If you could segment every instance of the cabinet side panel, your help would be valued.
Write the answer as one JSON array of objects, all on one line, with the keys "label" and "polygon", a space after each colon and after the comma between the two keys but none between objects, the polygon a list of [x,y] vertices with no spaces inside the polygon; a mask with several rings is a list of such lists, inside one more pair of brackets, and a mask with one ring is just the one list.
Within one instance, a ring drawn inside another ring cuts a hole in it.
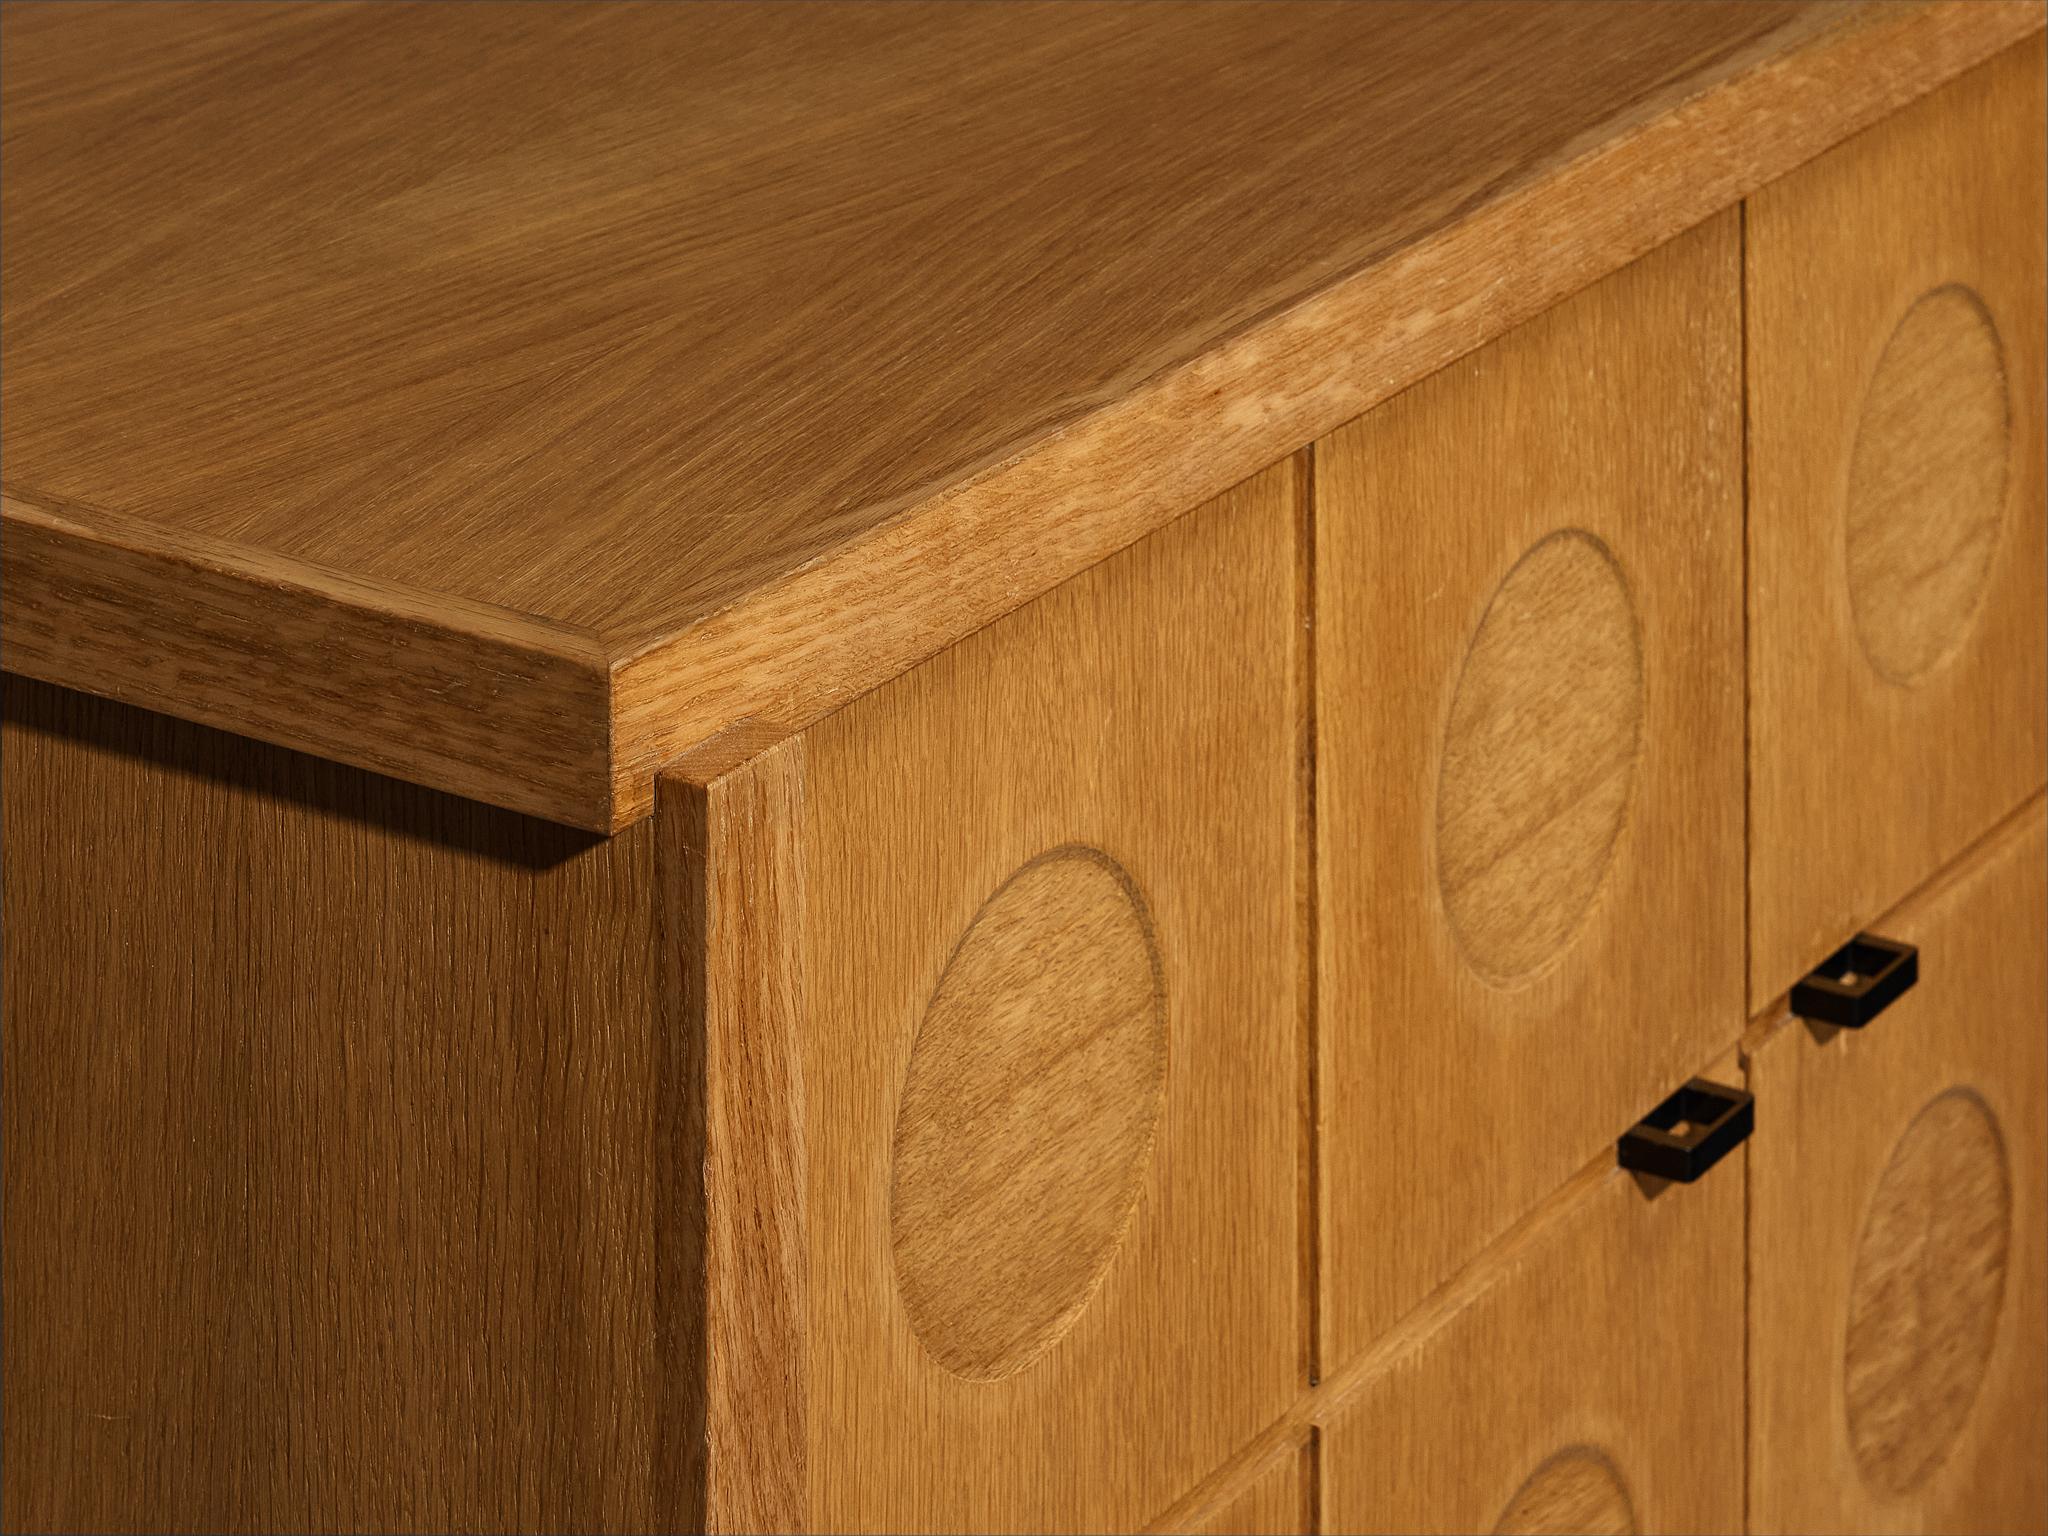
[{"label": "cabinet side panel", "polygon": [[652,826],[609,841],[11,676],[5,690],[5,1523],[18,1529],[644,1528],[690,1517],[687,1457],[656,1455],[659,1386],[683,1327],[655,1330],[656,1309],[694,1304],[658,1278],[654,1138],[669,1069],[652,1026]]}]

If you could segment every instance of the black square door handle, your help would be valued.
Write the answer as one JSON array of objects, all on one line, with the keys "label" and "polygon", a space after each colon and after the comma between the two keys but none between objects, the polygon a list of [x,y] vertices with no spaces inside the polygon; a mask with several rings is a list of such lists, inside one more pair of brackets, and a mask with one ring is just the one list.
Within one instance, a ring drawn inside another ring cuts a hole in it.
[{"label": "black square door handle", "polygon": [[1694,1182],[1749,1136],[1754,1126],[1754,1099],[1749,1092],[1695,1077],[1668,1097],[1619,1139],[1616,1158],[1622,1168],[1681,1183]]},{"label": "black square door handle", "polygon": [[1849,941],[1792,989],[1790,1010],[1800,1018],[1852,1029],[1865,1027],[1918,980],[1918,948],[1864,932]]}]

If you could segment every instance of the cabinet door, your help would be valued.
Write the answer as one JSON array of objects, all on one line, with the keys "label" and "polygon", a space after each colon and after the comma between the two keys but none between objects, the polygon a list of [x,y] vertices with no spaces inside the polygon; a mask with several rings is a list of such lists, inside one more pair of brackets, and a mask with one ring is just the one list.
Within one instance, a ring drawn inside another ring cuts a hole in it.
[{"label": "cabinet door", "polygon": [[1326,1220],[1325,1369],[1341,1365],[1740,1033],[1743,1011],[1740,325],[1738,219],[1717,217],[1317,444],[1319,1014]]},{"label": "cabinet door", "polygon": [[[781,852],[795,861],[771,902],[738,899],[733,920],[782,926],[765,985],[794,1023],[797,1086],[777,1087],[769,1111],[797,1106],[781,1144],[803,1187],[801,1350],[791,1352],[805,1398],[801,1508],[783,1517],[828,1530],[1129,1529],[1149,1523],[1282,1415],[1306,1382],[1299,1172],[1303,1156],[1298,558],[1304,479],[1290,460],[813,726],[780,754],[784,783],[801,782]],[[739,1336],[725,1358],[743,1359],[759,1301],[735,1293],[711,1325]],[[734,1411],[781,1413],[779,1387],[770,1381]],[[749,1112],[743,1091],[712,1087],[714,1115]],[[756,1437],[730,1436],[739,1476]]]},{"label": "cabinet door", "polygon": [[2044,603],[2044,242],[2043,43],[2039,34],[1756,195],[1748,207],[1746,266],[1751,498],[1749,526],[1752,1012],[1760,1011],[1873,917],[1901,899],[2048,779],[2048,603]]},{"label": "cabinet door", "polygon": [[1731,1532],[1742,1528],[1743,1149],[1736,1149],[1695,1184],[1648,1191],[1635,1177],[1610,1167],[1576,1181],[1569,1196],[1521,1241],[1511,1238],[1432,1306],[1416,1341],[1374,1372],[1323,1431],[1324,1529],[1331,1532]]},{"label": "cabinet door", "polygon": [[1920,946],[1920,981],[1861,1031],[1787,1023],[1761,1045],[1749,1066],[1758,1109],[1751,1155],[1752,1528],[1761,1531],[2040,1531],[2048,1521],[2048,1359],[2043,1299],[2048,1273],[2048,993],[2048,823],[2038,797],[1962,869],[1884,920],[1883,935]]}]

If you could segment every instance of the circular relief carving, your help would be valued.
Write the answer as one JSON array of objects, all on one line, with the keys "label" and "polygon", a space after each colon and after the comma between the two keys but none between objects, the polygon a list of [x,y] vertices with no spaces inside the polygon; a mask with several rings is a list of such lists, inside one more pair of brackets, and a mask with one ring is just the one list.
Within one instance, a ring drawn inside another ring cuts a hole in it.
[{"label": "circular relief carving", "polygon": [[1877,1183],[1853,1267],[1843,1376],[1849,1436],[1864,1479],[1872,1488],[1897,1495],[1918,1487],[1944,1459],[1975,1398],[1992,1345],[2005,1281],[2010,1221],[2010,1184],[2003,1140],[1989,1110],[1975,1094],[1959,1089],[1943,1093],[1924,1108],[1903,1134]]},{"label": "circular relief carving", "polygon": [[898,1284],[912,1327],[931,1356],[957,1375],[988,1380],[1018,1371],[1051,1347],[1085,1307],[1112,1259],[1134,1209],[1163,1101],[1166,1061],[1163,975],[1148,913],[1130,876],[1109,857],[1093,849],[1066,847],[1040,856],[1011,876],[978,912],[946,966],[916,1036],[895,1131],[891,1239]]},{"label": "circular relief carving", "polygon": [[1642,711],[1642,665],[1635,612],[1622,574],[1603,542],[1580,530],[1550,534],[1524,554],[1496,590],[1471,642],[1455,692],[1441,755],[1436,832],[1440,889],[1453,932],[1473,969],[1497,985],[1523,978],[1565,945],[1582,921],[1608,866],[1632,791]]},{"label": "circular relief carving", "polygon": [[1616,1467],[1600,1450],[1587,1446],[1573,1446],[1556,1453],[1540,1464],[1511,1499],[1494,1529],[1499,1536],[1563,1536],[1567,1533],[1592,1533],[1596,1536],[1630,1536],[1638,1529],[1629,1495]]},{"label": "circular relief carving", "polygon": [[1846,513],[1847,579],[1854,621],[1862,647],[1879,674],[1899,684],[1917,680],[1957,646],[1980,605],[2003,521],[2009,454],[2010,404],[2000,342],[1990,315],[1973,291],[1948,285],[1923,295],[1907,312],[1885,347],[1866,394],[1852,452]]}]

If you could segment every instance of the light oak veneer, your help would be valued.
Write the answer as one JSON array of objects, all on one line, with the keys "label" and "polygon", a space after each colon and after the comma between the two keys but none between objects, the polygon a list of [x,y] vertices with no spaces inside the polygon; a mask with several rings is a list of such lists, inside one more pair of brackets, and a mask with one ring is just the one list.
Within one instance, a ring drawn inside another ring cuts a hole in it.
[{"label": "light oak veneer", "polygon": [[1067,845],[1037,856],[1004,882],[975,917],[950,959],[918,1026],[899,1105],[891,1158],[890,1226],[893,1262],[912,1327],[935,1359],[962,1376],[992,1378],[1020,1370],[1053,1344],[1091,1297],[1127,1228],[1163,1106],[1168,1048],[1164,970],[1142,893],[1121,866],[1097,849]]},{"label": "light oak veneer", "polygon": [[680,1133],[690,1034],[663,1025],[652,826],[606,840],[11,676],[0,733],[0,940],[4,940],[4,1213],[0,1520],[10,1530],[153,1531],[659,1529],[692,1524],[700,1507],[703,1317],[684,1278],[695,1268],[686,1163],[655,1150]]},{"label": "light oak veneer", "polygon": [[2048,779],[2048,446],[2048,329],[2042,277],[2048,250],[2048,76],[2038,35],[1761,191],[1746,206],[1744,283],[1747,347],[1750,1010],[1762,1011],[1860,926],[1901,899]]},{"label": "light oak veneer", "polygon": [[2003,1134],[1983,1100],[1967,1089],[1951,1089],[1934,1097],[1907,1127],[1873,1188],[1849,1284],[1849,1318],[1843,1352],[1845,1413],[1860,1474],[1871,1487],[1896,1496],[1922,1486],[1945,1457],[1976,1400],[1992,1348],[2004,1297],[2012,1232],[2011,1174]]},{"label": "light oak veneer", "polygon": [[2039,793],[1873,928],[1920,948],[1921,981],[1862,1031],[1771,1020],[1745,1050],[1758,1117],[1749,1152],[1749,1527],[1757,1532],[2039,1530],[2048,1514],[2048,1464],[2032,1452],[2048,1435],[2048,1316],[2048,1030],[2048,812]]},{"label": "light oak veneer", "polygon": [[1915,5],[1092,7],[189,7],[135,14],[86,6],[8,5],[0,70],[6,112],[0,197],[6,667],[586,827],[613,830],[647,814],[660,765],[746,716],[796,729],[1317,437],[2042,25],[2036,4]]},{"label": "light oak veneer", "polygon": [[1977,294],[1959,283],[1936,288],[1916,300],[1892,333],[1865,389],[1849,463],[1844,538],[1849,594],[1858,637],[1875,670],[1894,683],[1910,686],[1957,646],[1980,608],[2006,520],[2011,474],[2012,393],[1997,327]]},{"label": "light oak veneer", "polygon": [[1711,220],[1316,444],[1316,842],[1323,1305],[1319,1361],[1328,1370],[1362,1348],[1739,1032],[1742,1010],[1741,352],[1739,220],[1727,214]]},{"label": "light oak veneer", "polygon": [[1379,1357],[1362,1381],[1324,1412],[1322,1462],[1324,1531],[1407,1533],[1617,1531],[1721,1533],[1742,1528],[1744,1386],[1739,1365],[1744,1302],[1743,1153],[1739,1150],[1697,1184],[1650,1192],[1611,1163],[1583,1172],[1521,1241],[1490,1250],[1474,1268],[1462,1304]]},{"label": "light oak veneer", "polygon": [[[1714,5],[9,7],[0,13],[4,522],[0,1522],[10,1529],[1405,1532],[2041,1529],[2048,1411],[2048,563],[2042,489],[2043,5]],[[1615,1139],[1695,1074],[1754,1090],[1755,1134],[1691,1184],[1623,1172]],[[1920,945],[1919,982],[1859,1031],[1793,1020],[1784,989],[1860,929]]]},{"label": "light oak veneer", "polygon": [[1634,786],[1643,713],[1641,640],[1626,578],[1601,540],[1576,528],[1550,534],[1529,549],[1503,579],[1470,641],[1445,725],[1436,797],[1436,865],[1446,916],[1470,965],[1493,982],[1511,986],[1562,949],[1585,915],[1606,873]]},{"label": "light oak veneer", "polygon": [[1547,1458],[1516,1493],[1494,1528],[1495,1536],[1633,1536],[1639,1531],[1631,1497],[1622,1477],[1608,1456],[1590,1446],[1571,1446]]}]

